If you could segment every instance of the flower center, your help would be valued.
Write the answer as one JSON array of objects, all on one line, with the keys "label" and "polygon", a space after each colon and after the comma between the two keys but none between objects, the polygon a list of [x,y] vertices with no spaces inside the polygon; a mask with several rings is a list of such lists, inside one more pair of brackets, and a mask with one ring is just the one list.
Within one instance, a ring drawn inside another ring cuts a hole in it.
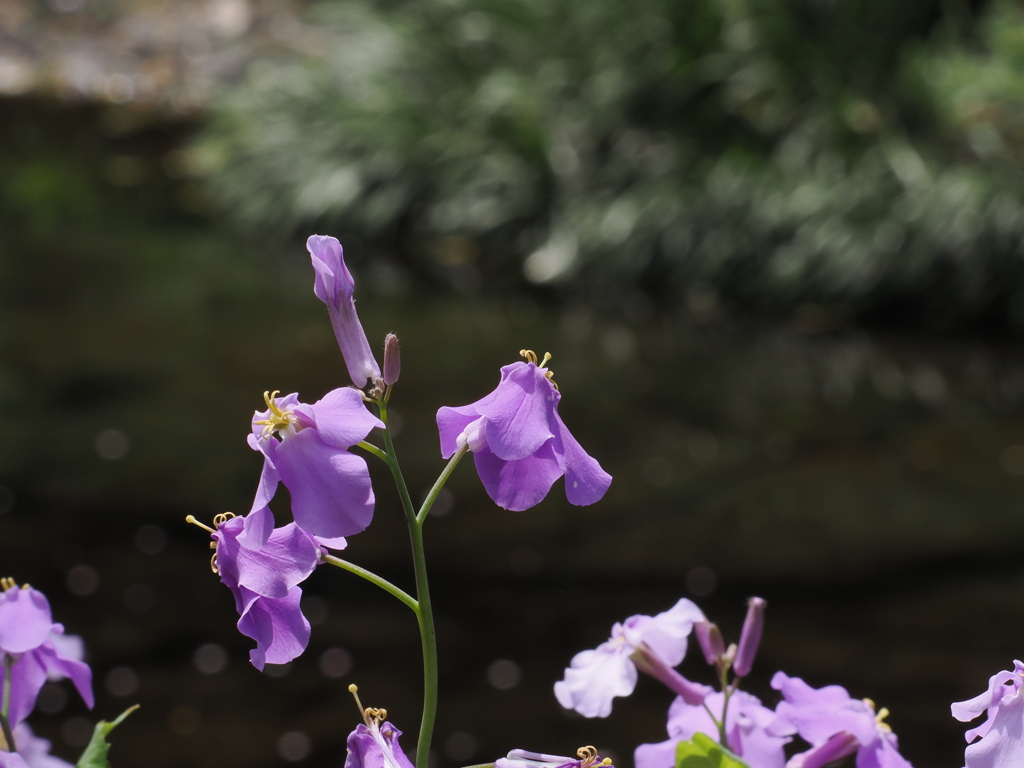
[{"label": "flower center", "polygon": [[262,438],[269,438],[274,432],[281,431],[286,429],[295,422],[295,417],[293,411],[281,409],[274,400],[279,393],[279,389],[272,392],[264,392],[265,402],[268,408],[269,414],[269,418],[253,422],[258,425],[263,425]]},{"label": "flower center", "polygon": [[577,755],[580,760],[581,768],[592,768],[595,766],[609,766],[613,763],[609,757],[599,761],[596,748],[592,746],[585,746],[577,749]]},{"label": "flower center", "polygon": [[[886,707],[883,707],[876,712],[875,719],[876,727],[885,732],[890,733],[892,732],[891,727],[883,721],[889,716],[890,712]],[[875,703],[870,699],[863,699],[864,703],[868,705],[874,713],[875,710]]]},{"label": "flower center", "polygon": [[[529,362],[534,364],[543,371],[548,361],[552,359],[552,355],[546,351],[543,358],[538,363],[538,358],[534,350],[522,349],[519,354]],[[545,370],[544,376],[550,381],[557,391],[559,386],[553,381],[554,372],[549,370]]]},{"label": "flower center", "polygon": [[[186,522],[195,525],[208,531],[212,534],[216,532],[220,525],[237,516],[233,513],[229,512],[226,512],[215,515],[213,519],[214,527],[212,528],[200,522],[192,515],[186,516]],[[217,546],[217,541],[210,541],[210,549],[214,550],[210,563],[211,569],[214,574],[219,575],[219,570],[217,564],[217,556],[216,552]]]}]

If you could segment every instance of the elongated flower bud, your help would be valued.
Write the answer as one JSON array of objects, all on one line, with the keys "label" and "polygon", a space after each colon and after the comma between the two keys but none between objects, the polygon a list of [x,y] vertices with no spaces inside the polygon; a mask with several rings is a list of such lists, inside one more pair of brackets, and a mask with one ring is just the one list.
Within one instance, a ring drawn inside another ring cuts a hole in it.
[{"label": "elongated flower bud", "polygon": [[860,745],[856,737],[848,731],[841,731],[819,746],[800,754],[793,756],[787,764],[787,768],[821,768],[854,753]]},{"label": "elongated flower bud", "polygon": [[399,339],[395,334],[389,333],[385,339],[385,343],[383,373],[383,380],[386,385],[390,386],[396,383],[400,375],[400,358]]},{"label": "elongated flower bud", "polygon": [[725,652],[724,640],[719,629],[714,623],[703,621],[694,624],[694,630],[707,663],[712,666],[716,666],[720,658]]},{"label": "elongated flower bud", "polygon": [[733,667],[734,673],[739,677],[743,677],[749,674],[761,640],[764,624],[766,601],[758,597],[752,597],[749,602],[747,615],[743,626],[739,645]]},{"label": "elongated flower bud", "polygon": [[630,657],[639,671],[643,672],[657,679],[678,695],[689,705],[698,706],[702,704],[711,689],[705,686],[688,680],[674,669],[670,667],[658,656],[646,646],[641,646]]},{"label": "elongated flower bud", "polygon": [[314,292],[317,297],[326,304],[335,334],[353,384],[361,389],[381,376],[379,369],[357,315],[353,296],[355,285],[351,274],[345,264],[341,245],[335,237],[312,235],[307,239],[307,246],[315,272]]}]

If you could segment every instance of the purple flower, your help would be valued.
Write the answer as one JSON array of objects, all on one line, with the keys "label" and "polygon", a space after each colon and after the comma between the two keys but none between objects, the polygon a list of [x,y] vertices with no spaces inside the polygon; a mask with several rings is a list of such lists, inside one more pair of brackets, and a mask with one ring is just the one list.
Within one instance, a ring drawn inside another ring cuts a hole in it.
[{"label": "purple flower", "polygon": [[250,662],[261,671],[266,663],[284,664],[299,656],[305,649],[310,636],[310,626],[301,611],[300,603],[302,591],[298,584],[305,580],[319,564],[321,543],[293,523],[273,530],[262,544],[255,544],[246,534],[246,522],[251,528],[265,525],[261,519],[249,520],[255,516],[270,517],[269,510],[265,509],[245,518],[223,515],[215,517],[216,530],[211,533],[216,551],[212,564],[215,571],[232,592],[240,616],[237,626],[241,633],[257,641],[257,647],[250,652]]},{"label": "purple flower", "polygon": [[519,362],[503,367],[498,387],[483,398],[467,406],[440,408],[436,417],[440,438],[442,457],[448,458],[464,445],[473,452],[477,471],[489,495],[501,508],[521,512],[539,503],[559,477],[565,474],[567,499],[574,505],[589,505],[601,499],[611,483],[611,477],[582,448],[565,426],[557,412],[560,395],[543,360],[539,366],[534,352],[523,350],[529,362]]},{"label": "purple flower", "polygon": [[699,608],[688,599],[680,599],[673,608],[656,616],[637,615],[613,626],[611,638],[596,649],[583,651],[574,656],[563,680],[555,683],[554,692],[560,704],[587,717],[605,717],[610,715],[613,697],[630,695],[635,688],[638,669],[655,677],[691,703],[700,704],[709,689],[686,680],[672,668],[680,664],[686,653],[688,636],[695,622],[706,620]]},{"label": "purple flower", "polygon": [[967,732],[965,737],[969,743],[965,753],[965,768],[1007,768],[1024,765],[1024,672],[1024,663],[1015,660],[1013,671],[1002,671],[990,677],[988,689],[980,695],[970,700],[951,704],[952,716],[963,723],[973,720],[987,710],[987,717],[985,722]]},{"label": "purple flower", "polygon": [[594,747],[589,746],[578,749],[576,759],[562,756],[540,753],[517,749],[511,750],[505,758],[500,758],[494,762],[495,768],[595,768],[599,766],[613,768],[611,758],[600,759]]},{"label": "purple flower", "polygon": [[[313,405],[301,403],[295,393],[279,398],[277,392],[264,394],[268,409],[254,414],[249,445],[264,455],[264,466],[252,511],[258,511],[267,506],[275,493],[279,482],[283,482],[291,494],[293,516],[296,523],[307,532],[325,540],[357,534],[370,525],[375,500],[365,459],[349,452],[347,448],[363,440],[374,427],[383,428],[384,424],[365,408],[360,391],[348,387],[332,390]],[[265,527],[252,532],[256,539],[269,534],[269,530]]]},{"label": "purple flower", "polygon": [[24,720],[33,710],[39,692],[47,681],[69,677],[90,709],[94,703],[91,685],[91,669],[83,662],[84,648],[79,637],[64,635],[64,626],[53,622],[49,603],[42,593],[28,586],[17,587],[11,579],[2,579],[0,585],[4,590],[0,595],[0,684],[6,676],[6,657],[12,658],[9,718],[12,726]]},{"label": "purple flower", "polygon": [[357,315],[353,296],[355,284],[351,274],[345,265],[342,246],[336,238],[328,236],[311,235],[306,243],[316,275],[314,290],[317,297],[326,304],[335,334],[353,384],[361,389],[380,378],[380,371]]},{"label": "purple flower", "polygon": [[[29,726],[24,722],[12,729],[17,749],[17,754],[21,757],[28,768],[72,768],[71,764],[50,754],[51,742],[43,738],[35,736]],[[15,764],[8,763],[9,768]],[[0,761],[0,766],[5,765]]]},{"label": "purple flower", "polygon": [[[755,696],[738,689],[729,699],[725,725],[727,748],[754,768],[782,768],[785,764],[784,746],[791,741],[792,728],[779,723],[775,713],[764,707]],[[706,709],[709,709],[720,721],[725,699],[724,694],[707,688],[708,694],[702,706],[689,705],[682,697],[677,697],[670,708],[667,729],[670,737],[666,742],[640,745],[635,751],[635,768],[675,768],[677,744],[689,739],[699,732],[719,741],[719,730]]]},{"label": "purple flower", "polygon": [[856,700],[851,698],[845,688],[835,685],[814,689],[800,679],[777,672],[771,682],[772,687],[781,692],[784,700],[777,705],[776,712],[782,722],[789,723],[801,737],[812,745],[811,749],[792,758],[788,768],[816,768],[857,751],[857,768],[911,768],[911,764],[898,754],[898,740],[888,725],[883,722],[889,711],[884,708],[876,713],[874,705],[870,700]]},{"label": "purple flower", "polygon": [[404,753],[398,740],[402,733],[389,722],[373,717],[367,716],[367,723],[358,725],[348,738],[347,743],[348,752],[344,768],[413,768],[412,763]]}]

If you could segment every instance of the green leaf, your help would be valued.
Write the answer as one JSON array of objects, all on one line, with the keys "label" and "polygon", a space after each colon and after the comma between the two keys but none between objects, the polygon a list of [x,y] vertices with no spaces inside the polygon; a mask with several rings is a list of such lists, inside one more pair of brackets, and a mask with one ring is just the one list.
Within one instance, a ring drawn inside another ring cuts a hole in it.
[{"label": "green leaf", "polygon": [[697,733],[690,741],[680,742],[677,747],[676,756],[676,768],[750,768],[747,764],[705,734]]},{"label": "green leaf", "polygon": [[93,735],[90,741],[78,762],[75,768],[109,768],[108,755],[111,746],[106,740],[106,736],[140,705],[134,705],[126,710],[112,722],[100,721],[95,727]]}]

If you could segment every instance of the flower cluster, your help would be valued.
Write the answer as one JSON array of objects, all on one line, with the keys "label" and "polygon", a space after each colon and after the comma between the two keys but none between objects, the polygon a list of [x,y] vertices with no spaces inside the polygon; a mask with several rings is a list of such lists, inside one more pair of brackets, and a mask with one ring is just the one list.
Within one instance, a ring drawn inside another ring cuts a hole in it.
[{"label": "flower cluster", "polygon": [[70,765],[49,755],[50,742],[35,736],[25,720],[34,709],[39,692],[47,681],[70,678],[86,704],[91,708],[94,704],[89,666],[83,661],[84,646],[80,638],[64,634],[64,626],[53,621],[49,603],[44,595],[27,584],[19,587],[11,578],[0,578],[0,686],[10,693],[0,717],[0,723],[3,727],[0,737],[0,768],[63,768]]},{"label": "flower cluster", "polygon": [[[238,629],[257,643],[249,658],[255,667],[291,661],[305,650],[311,629],[300,608],[301,583],[325,559],[346,568],[344,561],[332,560],[326,550],[346,548],[346,538],[364,531],[372,522],[375,499],[366,459],[350,451],[355,445],[387,459],[395,471],[394,457],[365,442],[373,429],[385,429],[386,404],[400,373],[399,341],[393,333],[385,338],[383,375],[355,310],[355,283],[346,265],[341,244],[333,237],[314,235],[306,241],[314,272],[314,294],[325,304],[353,387],[334,389],[312,404],[302,402],[297,393],[264,392],[265,410],[254,413],[247,443],[263,457],[263,468],[250,512],[242,519],[228,513],[216,517],[210,531],[216,553],[213,568],[233,594],[239,615]],[[440,409],[437,418],[443,458],[473,451],[479,476],[491,497],[502,507],[521,511],[540,502],[558,477],[565,476],[568,500],[574,504],[591,504],[603,496],[612,479],[570,434],[556,411],[560,397],[549,370],[530,352],[522,352],[528,360],[503,367],[498,389],[469,406]],[[293,523],[277,528],[270,505],[282,482],[290,494]]]},{"label": "flower cluster", "polygon": [[[875,711],[873,702],[853,699],[839,685],[815,689],[778,671],[771,684],[783,697],[773,712],[756,697],[738,688],[741,680],[751,672],[764,627],[766,601],[756,597],[750,600],[739,644],[726,647],[720,631],[690,600],[682,599],[672,609],[654,617],[639,615],[613,626],[612,637],[596,649],[577,654],[554,691],[561,704],[591,718],[609,716],[612,697],[629,695],[635,687],[638,670],[653,676],[678,695],[669,708],[666,742],[639,745],[633,758],[637,768],[675,768],[678,744],[700,734],[713,738],[752,768],[819,768],[856,752],[858,768],[910,768],[910,764],[899,755],[897,739],[884,720],[888,710]],[[687,680],[674,669],[684,659],[691,631],[697,638],[705,660],[716,672],[721,690]],[[787,758],[785,749],[796,734],[807,742],[810,748]],[[990,763],[977,768],[995,768]]]}]

